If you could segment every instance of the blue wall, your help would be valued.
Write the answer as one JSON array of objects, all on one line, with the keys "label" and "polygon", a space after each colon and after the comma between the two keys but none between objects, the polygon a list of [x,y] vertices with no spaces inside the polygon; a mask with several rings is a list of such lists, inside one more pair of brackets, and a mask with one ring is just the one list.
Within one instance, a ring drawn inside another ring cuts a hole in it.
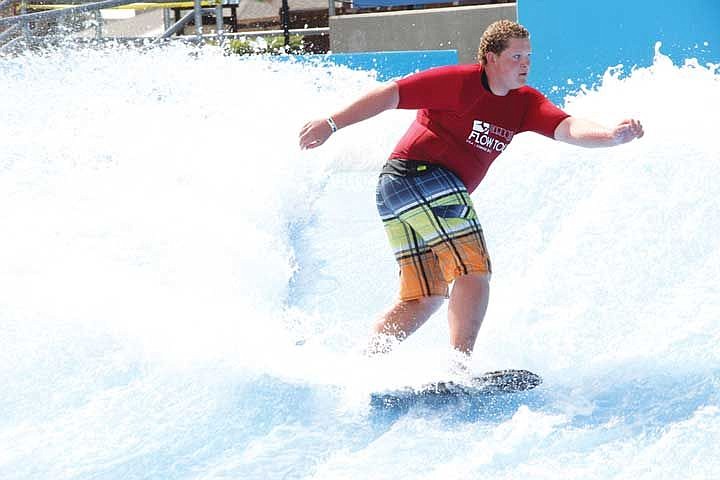
[{"label": "blue wall", "polygon": [[[700,63],[720,63],[720,0],[686,0],[670,2],[655,0],[518,0],[518,19],[531,33],[533,56],[530,84],[541,90],[555,102],[561,103],[565,94],[577,90],[582,82],[592,87],[610,66],[624,64],[624,74],[633,66],[648,66],[652,64],[655,42],[662,42],[661,53],[669,56],[677,64],[682,64],[686,58],[697,58]],[[573,85],[568,85],[567,79],[573,80]]]},{"label": "blue wall", "polygon": [[457,50],[427,50],[425,51],[399,51],[377,52],[366,52],[339,54],[317,55],[306,55],[291,57],[297,60],[315,63],[332,63],[360,70],[376,70],[378,80],[383,81],[401,77],[414,72],[424,70],[432,67],[458,63]]}]

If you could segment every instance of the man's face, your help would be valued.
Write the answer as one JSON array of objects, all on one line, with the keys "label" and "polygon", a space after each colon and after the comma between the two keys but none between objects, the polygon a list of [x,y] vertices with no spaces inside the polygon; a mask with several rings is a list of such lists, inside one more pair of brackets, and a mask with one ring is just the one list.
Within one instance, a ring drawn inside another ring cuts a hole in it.
[{"label": "man's face", "polygon": [[526,84],[530,66],[530,62],[531,48],[529,39],[525,38],[511,38],[508,43],[508,47],[499,54],[488,53],[488,63],[492,64],[492,68],[495,78],[505,86],[509,90],[520,88]]}]

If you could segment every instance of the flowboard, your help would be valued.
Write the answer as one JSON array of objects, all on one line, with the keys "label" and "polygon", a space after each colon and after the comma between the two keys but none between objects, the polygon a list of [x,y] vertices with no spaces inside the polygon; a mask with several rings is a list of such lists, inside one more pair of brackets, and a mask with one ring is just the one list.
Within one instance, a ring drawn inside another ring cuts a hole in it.
[{"label": "flowboard", "polygon": [[477,397],[516,393],[533,389],[542,383],[542,378],[538,375],[526,370],[509,369],[497,371],[487,372],[466,382],[445,381],[426,384],[419,388],[409,388],[372,393],[371,398],[371,406],[376,407],[392,407],[421,400],[449,400],[465,397]]}]

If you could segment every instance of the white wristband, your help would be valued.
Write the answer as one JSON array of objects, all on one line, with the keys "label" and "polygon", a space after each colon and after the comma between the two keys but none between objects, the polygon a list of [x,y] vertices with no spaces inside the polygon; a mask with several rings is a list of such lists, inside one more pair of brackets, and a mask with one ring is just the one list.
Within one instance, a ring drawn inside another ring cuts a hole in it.
[{"label": "white wristband", "polygon": [[327,120],[326,120],[331,129],[332,133],[335,133],[338,129],[338,128],[335,122],[332,117],[328,117]]}]

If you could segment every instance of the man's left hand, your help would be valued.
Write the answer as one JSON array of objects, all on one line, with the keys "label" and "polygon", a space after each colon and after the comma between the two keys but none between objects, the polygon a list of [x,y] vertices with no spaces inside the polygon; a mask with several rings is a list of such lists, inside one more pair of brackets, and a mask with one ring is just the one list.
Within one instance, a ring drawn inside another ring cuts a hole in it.
[{"label": "man's left hand", "polygon": [[626,119],[617,125],[613,130],[612,134],[616,144],[623,144],[631,141],[637,138],[641,138],[644,134],[643,128],[639,120],[632,119]]}]

